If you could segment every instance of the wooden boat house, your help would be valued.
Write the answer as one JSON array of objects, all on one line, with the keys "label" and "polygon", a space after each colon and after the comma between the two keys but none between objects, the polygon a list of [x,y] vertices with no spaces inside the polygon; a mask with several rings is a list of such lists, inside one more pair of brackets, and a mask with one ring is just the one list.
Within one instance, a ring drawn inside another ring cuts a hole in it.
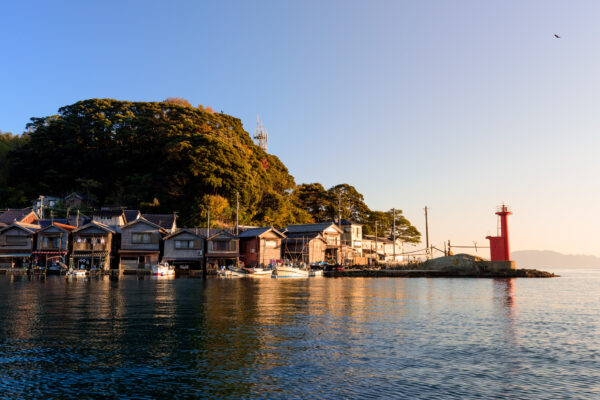
[{"label": "wooden boat house", "polygon": [[36,248],[33,254],[35,257],[37,265],[47,267],[58,262],[66,264],[67,262],[66,256],[69,251],[70,239],[71,232],[76,229],[76,227],[57,222],[52,222],[51,224],[39,230],[37,234],[37,243]]},{"label": "wooden boat house", "polygon": [[308,233],[288,234],[282,242],[282,256],[284,261],[288,262],[310,264],[317,264],[325,261],[325,252],[327,243],[324,237],[319,232],[306,232]]},{"label": "wooden boat house", "polygon": [[198,229],[180,229],[164,237],[164,251],[163,260],[168,262],[178,270],[201,269],[204,267],[204,237]]},{"label": "wooden boat house", "polygon": [[160,226],[149,221],[143,217],[141,217],[121,227],[121,246],[119,252],[119,268],[126,270],[149,269],[154,265],[158,264],[161,250],[162,238],[167,232]]},{"label": "wooden boat house", "polygon": [[109,227],[96,221],[93,221],[72,231],[72,236],[73,250],[71,255],[73,267],[80,269],[101,269],[108,270],[111,266],[111,261],[113,254],[113,245],[116,232]]},{"label": "wooden boat house", "polygon": [[341,263],[341,236],[343,232],[337,225],[332,222],[327,222],[323,223],[306,224],[294,225],[289,225],[285,231],[286,236],[296,238],[315,238],[318,233],[325,241],[325,247],[324,260],[325,262],[338,264]]},{"label": "wooden boat house", "polygon": [[237,265],[239,261],[239,243],[237,238],[231,233],[225,230],[221,230],[211,229],[207,238],[206,257],[206,266],[207,270],[215,270],[220,266]]},{"label": "wooden boat house", "polygon": [[33,259],[33,252],[35,248],[35,233],[41,229],[39,225],[28,224],[20,222],[14,222],[0,230],[0,268],[31,268]]},{"label": "wooden boat house", "polygon": [[261,227],[257,228],[251,228],[246,230],[238,235],[240,252],[240,260],[247,266],[266,266],[281,259],[281,245],[285,235],[280,232],[276,229],[272,227]]}]

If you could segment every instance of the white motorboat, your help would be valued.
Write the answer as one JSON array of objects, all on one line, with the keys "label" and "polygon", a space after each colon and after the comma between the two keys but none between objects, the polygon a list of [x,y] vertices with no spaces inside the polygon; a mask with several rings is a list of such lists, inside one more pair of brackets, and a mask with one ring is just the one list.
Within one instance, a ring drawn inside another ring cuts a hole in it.
[{"label": "white motorboat", "polygon": [[66,274],[65,277],[66,278],[82,278],[86,277],[87,273],[87,271],[83,269],[69,269]]},{"label": "white motorboat", "polygon": [[233,267],[226,267],[222,266],[217,272],[217,275],[221,277],[243,277],[247,275],[247,274],[240,269]]},{"label": "white motorboat", "polygon": [[262,277],[269,276],[272,274],[273,270],[269,268],[261,268],[255,267],[253,268],[244,268],[242,269],[245,274],[249,277]]},{"label": "white motorboat", "polygon": [[175,275],[175,272],[174,267],[165,262],[152,266],[152,275],[157,276],[166,276]]},{"label": "white motorboat", "polygon": [[304,268],[300,268],[288,265],[283,265],[273,268],[273,276],[280,277],[309,277],[309,270]]},{"label": "white motorboat", "polygon": [[323,270],[321,269],[313,269],[309,271],[309,277],[322,277],[323,275]]}]

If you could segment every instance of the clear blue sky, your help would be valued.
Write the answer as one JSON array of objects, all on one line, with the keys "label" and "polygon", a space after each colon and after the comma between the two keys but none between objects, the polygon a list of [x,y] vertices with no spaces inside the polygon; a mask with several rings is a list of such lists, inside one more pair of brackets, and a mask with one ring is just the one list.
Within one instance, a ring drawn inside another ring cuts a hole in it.
[{"label": "clear blue sky", "polygon": [[505,200],[516,211],[510,222],[513,249],[554,249],[562,252],[600,254],[599,182],[600,116],[600,3],[595,1],[414,1],[220,1],[6,2],[0,14],[1,67],[0,130],[21,133],[30,117],[55,114],[59,107],[87,98],[107,97],[119,99],[151,101],[180,96],[241,118],[248,132],[253,132],[258,111],[270,136],[269,151],[281,158],[299,183],[318,181],[327,187],[346,182],[356,186],[372,209],[400,208],[422,230],[422,207],[429,205],[432,239],[439,246],[448,239],[457,244],[486,243],[485,236],[495,232],[494,207]]}]

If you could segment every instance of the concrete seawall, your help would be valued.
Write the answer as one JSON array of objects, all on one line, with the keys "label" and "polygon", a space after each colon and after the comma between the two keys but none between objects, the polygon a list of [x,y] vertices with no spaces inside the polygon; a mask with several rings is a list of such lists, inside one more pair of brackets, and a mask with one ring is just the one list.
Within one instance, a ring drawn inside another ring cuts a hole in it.
[{"label": "concrete seawall", "polygon": [[555,277],[556,275],[548,272],[531,269],[517,269],[514,261],[490,261],[469,255],[463,254],[450,256],[442,257],[426,261],[422,263],[386,269],[387,268],[375,269],[367,267],[359,267],[354,269],[341,271],[329,271],[324,273],[324,276],[331,277],[448,277],[467,277],[490,278],[535,277]]}]

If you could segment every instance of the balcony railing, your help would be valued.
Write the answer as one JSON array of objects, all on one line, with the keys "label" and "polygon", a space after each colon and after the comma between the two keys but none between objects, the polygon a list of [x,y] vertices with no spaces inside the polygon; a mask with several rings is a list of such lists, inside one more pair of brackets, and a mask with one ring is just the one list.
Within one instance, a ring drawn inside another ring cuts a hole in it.
[{"label": "balcony railing", "polygon": [[99,244],[93,245],[89,243],[75,243],[73,247],[74,252],[75,251],[103,251],[107,250],[107,248],[106,244]]},{"label": "balcony railing", "polygon": [[41,242],[40,249],[43,250],[60,250],[62,249],[60,244],[46,243]]}]

